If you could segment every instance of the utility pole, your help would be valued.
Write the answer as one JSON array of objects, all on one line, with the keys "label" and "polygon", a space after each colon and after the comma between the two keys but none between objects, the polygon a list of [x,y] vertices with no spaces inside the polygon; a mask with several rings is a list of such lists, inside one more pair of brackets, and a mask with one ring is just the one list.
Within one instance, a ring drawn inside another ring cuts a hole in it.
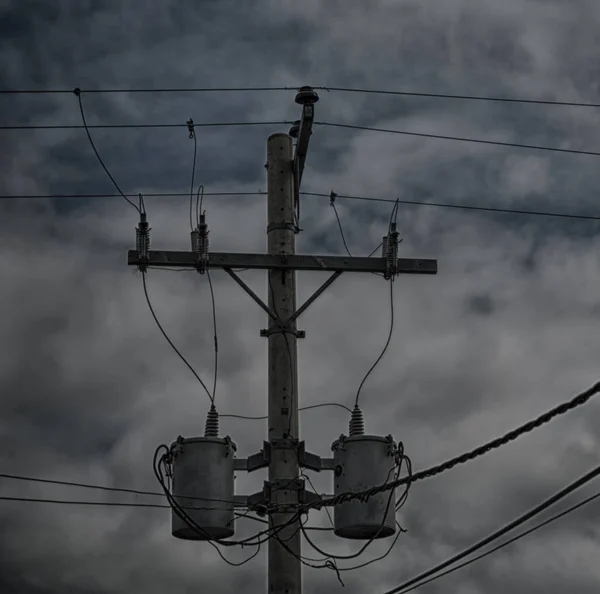
[{"label": "utility pole", "polygon": [[[145,273],[151,266],[195,268],[201,275],[210,269],[223,269],[268,316],[268,327],[259,333],[268,339],[268,435],[260,451],[245,458],[235,457],[236,447],[229,437],[219,438],[218,413],[213,406],[208,414],[204,437],[178,438],[162,459],[173,478],[172,493],[161,482],[173,510],[173,536],[189,540],[209,540],[229,544],[225,539],[234,535],[234,507],[245,508],[267,517],[272,531],[268,543],[268,594],[302,594],[301,524],[297,513],[301,506],[322,501],[321,496],[306,489],[299,469],[334,472],[334,495],[363,491],[384,484],[390,477],[390,466],[398,451],[391,435],[386,437],[364,435],[362,415],[357,406],[352,414],[349,436],[342,436],[332,444],[333,457],[325,458],[309,452],[299,438],[298,399],[297,339],[305,337],[305,332],[297,329],[297,319],[345,272],[379,273],[389,281],[399,274],[433,275],[437,273],[437,260],[398,257],[398,235],[394,223],[383,240],[381,257],[357,257],[295,254],[295,235],[299,232],[300,188],[318,96],[311,87],[301,87],[295,99],[302,107],[302,118],[294,123],[289,134],[272,134],[267,141],[267,242],[268,254],[208,252],[208,224],[203,212],[192,234],[192,251],[150,251],[148,223],[144,212],[137,230],[137,249],[128,251],[128,263]],[[365,540],[390,536],[396,529],[392,497],[385,492],[371,496],[368,502],[353,501],[336,505],[334,514],[335,534],[343,538]],[[296,270],[331,272],[330,276],[301,306],[296,307]],[[268,478],[260,492],[249,495],[234,495],[234,471],[251,472],[268,467]],[[235,272],[237,268],[267,270],[267,304]],[[201,500],[199,508],[190,505],[194,500]],[[213,502],[207,507],[202,500]]]},{"label": "utility pole", "polygon": [[[299,435],[298,418],[297,332],[295,319],[286,327],[281,327],[277,320],[269,317],[268,338],[268,436],[271,452],[268,475],[271,488],[271,503],[286,506],[291,510],[298,507],[298,495],[299,459],[296,449]],[[293,150],[292,139],[288,134],[272,134],[267,140],[268,218],[268,251],[269,255],[286,257],[295,254]],[[301,535],[299,519],[285,527],[278,533],[279,539],[272,538],[268,544],[268,594],[301,594]],[[269,306],[281,321],[289,318],[296,310],[296,290],[295,273],[294,269],[280,270],[273,269],[268,271],[268,284]],[[289,522],[294,511],[271,513],[270,522],[274,529]]]}]

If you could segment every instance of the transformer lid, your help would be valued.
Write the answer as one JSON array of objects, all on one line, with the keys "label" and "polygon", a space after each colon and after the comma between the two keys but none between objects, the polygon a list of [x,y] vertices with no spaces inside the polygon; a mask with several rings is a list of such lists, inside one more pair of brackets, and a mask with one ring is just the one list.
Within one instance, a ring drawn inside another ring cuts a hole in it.
[{"label": "transformer lid", "polygon": [[364,441],[386,443],[391,443],[395,445],[397,444],[391,435],[385,436],[369,435],[365,435],[347,436],[343,434],[339,438],[332,443],[331,448],[333,450],[337,449],[341,443],[355,442]]}]

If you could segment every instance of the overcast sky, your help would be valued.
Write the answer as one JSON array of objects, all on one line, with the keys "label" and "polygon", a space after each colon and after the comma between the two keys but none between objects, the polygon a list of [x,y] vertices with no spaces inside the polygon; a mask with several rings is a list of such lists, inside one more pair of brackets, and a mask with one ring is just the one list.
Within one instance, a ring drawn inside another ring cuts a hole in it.
[{"label": "overcast sky", "polygon": [[[1,0],[0,5],[0,85],[1,89],[269,86],[319,85],[600,102],[597,51],[600,4],[593,0],[513,0],[231,1]],[[144,299],[141,277],[126,265],[126,251],[134,247],[137,213],[121,199],[0,200],[0,472],[121,487],[156,490],[150,462],[156,445],[202,432],[209,399],[157,330]],[[421,206],[400,206],[401,256],[439,259],[437,277],[401,277],[395,284],[396,329],[388,354],[364,388],[362,402],[368,432],[402,440],[416,470],[442,461],[507,431],[588,387],[598,379],[600,246],[596,222],[481,213]],[[267,582],[264,554],[237,570],[222,563],[209,545],[172,539],[168,511],[4,502],[0,502],[0,590],[8,594],[263,593]],[[302,186],[307,191],[595,215],[600,179],[596,157],[507,148],[369,132],[316,127]],[[430,567],[529,509],[594,466],[600,433],[594,402],[512,444],[440,477],[417,484],[398,519],[407,530],[386,560],[343,576],[348,594],[379,594]],[[584,150],[600,150],[600,110],[383,96],[321,91],[316,120]],[[346,274],[299,320],[308,337],[299,346],[301,405],[332,401],[351,405],[359,382],[385,342],[389,321],[388,285],[379,277]],[[600,586],[598,510],[592,505],[473,566],[418,591],[469,594],[596,592]],[[0,195],[113,193],[114,189],[100,167],[82,130],[0,131]],[[167,123],[296,119],[300,112],[292,92],[83,95],[89,123]],[[267,324],[263,312],[222,272],[214,271],[221,355],[217,402],[220,413],[266,414],[266,344],[258,332]],[[185,129],[93,130],[96,146],[126,192],[188,192],[194,146]],[[207,278],[193,273],[150,271],[148,292],[168,333],[207,382],[212,381],[212,333]],[[289,125],[199,129],[196,179],[208,192],[265,190],[266,138]],[[266,248],[264,196],[205,198],[213,249],[223,251],[262,251]],[[76,97],[67,95],[0,95],[0,124],[80,124]],[[366,255],[382,240],[391,204],[339,201],[339,211],[351,251]],[[147,198],[146,203],[155,249],[189,249],[189,219],[187,198]],[[344,248],[327,198],[304,197],[298,252],[339,254]],[[338,407],[301,413],[301,435],[313,452],[328,456],[331,442],[347,430],[348,414]],[[146,498],[1,479],[1,495],[72,500],[155,502]],[[242,457],[257,451],[266,435],[266,422],[222,419],[222,430],[233,438]],[[304,569],[305,593],[343,591],[332,571]],[[324,533],[314,537],[333,552],[350,553],[359,547]],[[320,274],[298,274],[300,301],[325,280]],[[237,477],[238,494],[258,491],[265,473]],[[265,295],[264,273],[244,273],[247,283]],[[360,559],[366,561],[384,553],[389,542],[379,542]],[[332,492],[331,475],[314,478],[318,490]],[[226,550],[231,560],[243,560],[251,551]],[[240,521],[237,534],[249,534],[255,523]],[[311,522],[326,527],[327,517],[314,512]],[[563,505],[595,492],[592,484]]]}]

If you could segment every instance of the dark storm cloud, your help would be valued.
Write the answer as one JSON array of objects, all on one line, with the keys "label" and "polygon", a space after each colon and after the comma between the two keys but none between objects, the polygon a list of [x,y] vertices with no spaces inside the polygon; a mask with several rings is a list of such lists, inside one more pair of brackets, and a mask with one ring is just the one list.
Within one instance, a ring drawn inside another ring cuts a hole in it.
[{"label": "dark storm cloud", "polygon": [[[172,2],[141,8],[134,2],[0,2],[1,88],[231,86],[315,84],[597,101],[596,35],[600,12],[595,2],[447,2],[440,6],[416,1],[364,3],[356,2]],[[395,335],[388,353],[360,396],[369,432],[400,438],[419,469],[474,447],[535,416],[597,380],[599,247],[594,223],[400,206],[401,255],[439,258],[438,277],[398,279],[395,285]],[[208,398],[162,338],[145,306],[140,279],[124,263],[138,217],[130,206],[116,199],[90,202],[1,201],[0,444],[5,454],[0,471],[156,491],[149,461],[157,444],[202,432]],[[167,511],[5,503],[0,506],[0,589],[17,594],[160,592],[262,592],[265,587],[265,555],[238,570],[224,565],[210,547],[172,540]],[[316,127],[302,185],[306,190],[486,206],[595,214],[596,158]],[[440,561],[523,512],[593,466],[600,436],[591,411],[576,412],[482,460],[416,486],[399,518],[408,531],[385,561],[344,575],[348,593],[381,592]],[[320,91],[316,119],[420,132],[597,151],[597,110],[442,101]],[[389,322],[389,291],[381,279],[344,276],[299,320],[308,337],[299,348],[302,405],[333,401],[351,405],[360,380],[383,345]],[[453,588],[464,593],[596,591],[600,578],[593,560],[598,551],[592,506],[474,566],[422,590],[431,594]],[[0,194],[113,192],[82,130],[0,133]],[[299,112],[292,93],[83,95],[90,123],[295,120]],[[265,345],[257,334],[265,324],[263,312],[226,277],[215,271],[220,353],[219,411],[253,415],[266,413]],[[121,186],[128,192],[189,191],[193,145],[185,129],[92,131],[99,150]],[[212,331],[210,299],[204,276],[155,271],[147,282],[159,319],[208,384],[212,385]],[[265,137],[282,127],[198,129],[198,182],[209,191],[265,191]],[[206,198],[213,249],[250,252],[265,249],[263,196],[242,199]],[[0,96],[1,123],[80,124],[76,97],[70,95]],[[385,232],[392,205],[339,201],[339,212],[352,253],[370,253]],[[327,198],[304,199],[299,251],[343,253],[337,224]],[[156,249],[187,249],[190,239],[186,199],[147,199]],[[347,415],[336,408],[302,412],[301,428],[310,450],[327,456],[332,441],[347,428]],[[3,495],[123,502],[121,495],[2,480]],[[242,456],[256,451],[264,438],[266,423],[222,419],[223,431],[232,435]],[[305,591],[340,588],[334,573],[305,569]],[[319,274],[299,275],[301,302],[324,280]],[[257,492],[265,475],[238,476],[237,493]],[[356,550],[356,545],[318,534],[318,542],[340,553]],[[266,287],[262,274],[247,274],[248,283],[261,295]],[[315,476],[317,489],[331,492],[331,476]],[[375,543],[369,559],[384,552],[389,543]],[[239,533],[249,534],[254,525],[239,522]],[[227,551],[239,561],[248,551]]]}]

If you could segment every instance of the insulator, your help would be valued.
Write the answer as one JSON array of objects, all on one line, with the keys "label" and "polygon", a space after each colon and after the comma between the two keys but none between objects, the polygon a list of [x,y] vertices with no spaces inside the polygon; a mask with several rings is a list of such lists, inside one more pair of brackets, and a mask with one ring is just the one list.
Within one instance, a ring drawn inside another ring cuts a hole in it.
[{"label": "insulator", "polygon": [[191,246],[192,252],[196,253],[197,255],[200,251],[200,238],[199,240],[200,235],[199,231],[196,229],[191,232]]},{"label": "insulator", "polygon": [[200,218],[200,222],[195,230],[191,231],[191,237],[192,251],[196,254],[197,264],[197,268],[200,273],[204,273],[207,267],[209,255],[209,235],[208,226],[205,220],[205,215],[203,214]]},{"label": "insulator", "polygon": [[314,91],[312,87],[308,86],[304,86],[299,89],[295,98],[295,102],[302,105],[308,104],[312,104],[316,103],[319,99],[318,94]]},{"label": "insulator", "polygon": [[207,414],[204,437],[218,437],[219,431],[219,416],[217,410],[212,404]]},{"label": "insulator", "polygon": [[382,240],[382,258],[388,259],[387,258],[388,246],[389,240],[388,236],[384,236]]},{"label": "insulator", "polygon": [[147,268],[150,246],[150,230],[148,222],[146,220],[146,215],[142,213],[142,217],[136,229],[136,248],[138,255],[138,268],[144,272]]},{"label": "insulator", "polygon": [[351,415],[351,419],[349,425],[349,437],[355,436],[364,435],[364,420],[362,411],[357,404],[355,405],[352,411]]}]

